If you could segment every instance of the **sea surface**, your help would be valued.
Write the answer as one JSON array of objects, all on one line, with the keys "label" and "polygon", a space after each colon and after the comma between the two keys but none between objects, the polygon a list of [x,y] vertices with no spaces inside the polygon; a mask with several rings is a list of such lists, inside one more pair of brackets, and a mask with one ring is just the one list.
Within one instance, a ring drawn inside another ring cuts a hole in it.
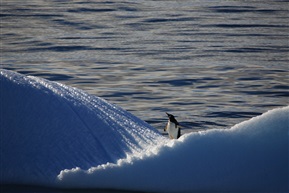
[{"label": "sea surface", "polygon": [[162,132],[167,120],[165,112],[173,113],[181,125],[183,133],[206,129],[218,129],[229,128],[236,124],[274,108],[289,105],[289,2],[284,0],[276,1],[209,1],[137,0],[122,0],[118,1],[100,0],[49,0],[33,0],[29,1],[17,0],[1,0],[1,68],[12,70],[20,73],[44,78],[82,89],[91,94],[104,98],[110,102],[118,105],[149,123]]}]

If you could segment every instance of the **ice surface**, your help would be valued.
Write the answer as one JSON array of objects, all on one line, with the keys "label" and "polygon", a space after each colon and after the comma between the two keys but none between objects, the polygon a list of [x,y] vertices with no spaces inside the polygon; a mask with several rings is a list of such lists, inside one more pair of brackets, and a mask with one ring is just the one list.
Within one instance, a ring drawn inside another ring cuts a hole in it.
[{"label": "ice surface", "polygon": [[125,158],[127,154],[139,152],[158,142],[165,139],[159,132],[144,122],[120,108],[100,98],[88,94],[80,90],[61,84],[34,77],[27,77],[11,71],[5,70],[1,70],[1,85],[0,98],[1,114],[0,118],[1,128],[1,176],[0,178],[2,183],[32,183],[49,184],[53,183],[60,171],[67,168],[80,167],[84,169],[109,162],[115,163],[119,158]]},{"label": "ice surface", "polygon": [[70,170],[62,171],[58,177],[61,184],[66,186],[95,187],[136,190],[155,191],[168,192],[173,191],[177,192],[188,191],[200,191],[267,192],[273,192],[288,191],[288,140],[289,116],[289,107],[276,109],[237,125],[230,129],[226,130],[214,130],[206,131],[184,135],[178,140],[173,140],[166,144],[158,147],[149,152],[125,160],[121,160],[116,164],[108,164],[84,170],[77,168]]},{"label": "ice surface", "polygon": [[289,106],[275,109],[237,125],[229,129],[203,131],[185,135],[177,140],[169,140],[163,137],[154,129],[142,121],[116,106],[110,104],[100,98],[89,95],[82,91],[64,85],[33,77],[26,77],[10,71],[1,70],[1,120],[1,183],[22,183],[45,184],[67,188],[101,188],[165,192],[194,192],[203,191],[236,192],[288,192],[288,170]]}]

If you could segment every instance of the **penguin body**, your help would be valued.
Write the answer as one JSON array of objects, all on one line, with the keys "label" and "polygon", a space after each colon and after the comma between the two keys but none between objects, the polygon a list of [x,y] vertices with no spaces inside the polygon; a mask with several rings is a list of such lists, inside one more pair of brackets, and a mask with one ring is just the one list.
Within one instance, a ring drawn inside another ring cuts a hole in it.
[{"label": "penguin body", "polygon": [[171,114],[165,113],[167,114],[169,119],[167,124],[164,130],[168,132],[170,138],[173,139],[177,139],[179,138],[181,134],[181,130],[180,129],[179,124],[173,115]]}]

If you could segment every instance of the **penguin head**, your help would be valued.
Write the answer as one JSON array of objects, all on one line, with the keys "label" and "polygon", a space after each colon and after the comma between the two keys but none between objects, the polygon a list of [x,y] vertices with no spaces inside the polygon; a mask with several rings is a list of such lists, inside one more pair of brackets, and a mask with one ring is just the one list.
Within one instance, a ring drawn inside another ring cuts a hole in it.
[{"label": "penguin head", "polygon": [[168,117],[170,122],[175,123],[176,125],[180,125],[179,124],[175,118],[174,115],[170,114],[166,112],[166,113]]}]

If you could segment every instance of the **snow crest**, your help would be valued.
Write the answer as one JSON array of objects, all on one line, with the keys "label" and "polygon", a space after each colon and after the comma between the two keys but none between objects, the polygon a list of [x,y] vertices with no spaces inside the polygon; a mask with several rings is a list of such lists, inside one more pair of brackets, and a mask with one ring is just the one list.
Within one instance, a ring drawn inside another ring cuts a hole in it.
[{"label": "snow crest", "polygon": [[1,84],[0,101],[1,111],[0,122],[1,132],[0,183],[47,185],[64,188],[104,188],[120,190],[128,190],[162,192],[217,192],[289,192],[288,167],[289,107],[278,108],[267,112],[262,115],[236,125],[230,129],[224,129],[195,132],[181,136],[178,140],[168,140],[152,127],[119,107],[115,106],[100,98],[88,94],[80,90],[54,82],[34,77],[29,77],[7,70],[1,70]]},{"label": "snow crest", "polygon": [[1,183],[29,183],[50,184],[55,182],[55,178],[62,169],[78,167],[83,169],[87,169],[93,166],[104,164],[109,162],[114,163],[119,159],[124,158],[129,154],[140,152],[147,148],[158,143],[158,141],[165,140],[156,129],[117,106],[109,103],[103,99],[95,96],[90,95],[78,89],[67,86],[62,84],[31,76],[26,76],[7,70],[1,70],[1,90],[0,94],[1,108],[1,114],[0,118],[1,128]]},{"label": "snow crest", "polygon": [[289,107],[285,107],[269,111],[262,115],[236,125],[230,129],[202,131],[185,135],[178,140],[173,140],[162,145],[157,146],[150,151],[124,159],[119,160],[116,164],[105,164],[85,170],[79,168],[75,168],[71,170],[64,170],[58,175],[59,183],[63,186],[68,187],[72,186],[79,187],[125,189],[129,190],[161,192],[194,192],[205,191],[209,192],[213,191],[222,192],[288,192],[288,139],[289,117]]}]

